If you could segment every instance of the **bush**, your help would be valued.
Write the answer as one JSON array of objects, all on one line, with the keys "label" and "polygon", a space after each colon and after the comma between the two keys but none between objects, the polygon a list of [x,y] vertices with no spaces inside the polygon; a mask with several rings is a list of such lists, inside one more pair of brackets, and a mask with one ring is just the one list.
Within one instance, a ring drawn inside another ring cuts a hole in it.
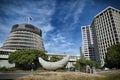
[{"label": "bush", "polygon": [[0,71],[7,71],[9,70],[5,67],[0,67]]},{"label": "bush", "polygon": [[5,72],[11,72],[16,71],[21,69],[19,69],[14,67],[8,68],[4,67],[0,67],[0,71]]}]

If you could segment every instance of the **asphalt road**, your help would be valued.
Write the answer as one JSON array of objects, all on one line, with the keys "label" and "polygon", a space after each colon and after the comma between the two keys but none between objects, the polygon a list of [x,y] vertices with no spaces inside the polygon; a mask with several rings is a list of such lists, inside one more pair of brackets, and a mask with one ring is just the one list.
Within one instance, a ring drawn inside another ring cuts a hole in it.
[{"label": "asphalt road", "polygon": [[0,72],[0,79],[15,79],[19,77],[25,76],[33,73],[34,72],[29,72],[31,71],[27,72],[14,72],[4,73]]}]

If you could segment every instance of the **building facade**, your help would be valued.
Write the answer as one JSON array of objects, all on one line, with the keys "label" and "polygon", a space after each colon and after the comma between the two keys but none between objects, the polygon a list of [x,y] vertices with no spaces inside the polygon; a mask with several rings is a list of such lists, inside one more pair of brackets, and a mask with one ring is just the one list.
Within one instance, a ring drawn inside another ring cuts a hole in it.
[{"label": "building facade", "polygon": [[45,51],[44,46],[42,40],[42,31],[36,27],[30,24],[16,24],[12,26],[12,29],[9,36],[8,37],[8,38],[0,49],[0,66],[11,67],[15,65],[13,63],[12,65],[8,63],[8,57],[10,53],[16,51],[16,50],[31,49],[36,49],[41,51]]},{"label": "building facade", "polygon": [[82,36],[82,40],[81,53],[82,58],[83,56],[88,60],[95,60],[95,56],[93,42],[92,29],[90,26],[90,25],[86,26],[82,26],[81,28]]},{"label": "building facade", "polygon": [[16,50],[31,49],[35,49],[43,51],[45,51],[44,46],[42,40],[42,31],[36,27],[30,24],[15,24],[17,25],[13,25],[11,32],[8,38],[5,42],[1,48],[4,49]]},{"label": "building facade", "polygon": [[116,9],[112,7],[108,7],[95,16],[93,20],[91,25],[93,34],[94,42],[95,51],[96,55],[97,58],[96,58],[98,62],[101,66],[104,66],[104,59],[107,52],[107,48],[112,45],[120,42],[120,10]]}]

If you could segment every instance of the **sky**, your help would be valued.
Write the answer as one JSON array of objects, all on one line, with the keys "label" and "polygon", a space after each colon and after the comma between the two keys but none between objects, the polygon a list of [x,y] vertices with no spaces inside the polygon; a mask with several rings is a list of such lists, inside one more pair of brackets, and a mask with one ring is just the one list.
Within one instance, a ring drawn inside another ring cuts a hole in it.
[{"label": "sky", "polygon": [[106,7],[111,6],[115,8],[120,9],[120,0],[0,0],[0,47],[1,47],[9,35],[12,27],[15,24],[21,24],[28,23],[28,17],[32,17],[32,19],[29,23],[41,29],[42,31],[42,37],[44,45],[46,51],[50,53],[56,53],[61,54],[65,53],[68,54],[79,55],[80,53],[80,47],[82,43],[81,34],[81,26],[90,25],[95,15],[96,15],[101,11],[106,8]]}]

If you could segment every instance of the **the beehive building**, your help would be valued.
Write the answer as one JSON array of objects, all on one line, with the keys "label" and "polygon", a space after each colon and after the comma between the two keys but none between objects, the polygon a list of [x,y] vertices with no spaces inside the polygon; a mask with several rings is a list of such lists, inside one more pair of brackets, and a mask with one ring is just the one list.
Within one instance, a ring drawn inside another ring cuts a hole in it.
[{"label": "the beehive building", "polygon": [[45,51],[42,39],[42,31],[36,27],[30,24],[16,24],[12,26],[12,30],[11,30],[10,34],[7,39],[3,45],[0,49],[0,67],[1,65],[4,66],[2,63],[6,63],[6,64],[8,63],[4,60],[7,60],[10,52],[14,52],[16,50],[31,49],[36,49],[41,51]]}]

